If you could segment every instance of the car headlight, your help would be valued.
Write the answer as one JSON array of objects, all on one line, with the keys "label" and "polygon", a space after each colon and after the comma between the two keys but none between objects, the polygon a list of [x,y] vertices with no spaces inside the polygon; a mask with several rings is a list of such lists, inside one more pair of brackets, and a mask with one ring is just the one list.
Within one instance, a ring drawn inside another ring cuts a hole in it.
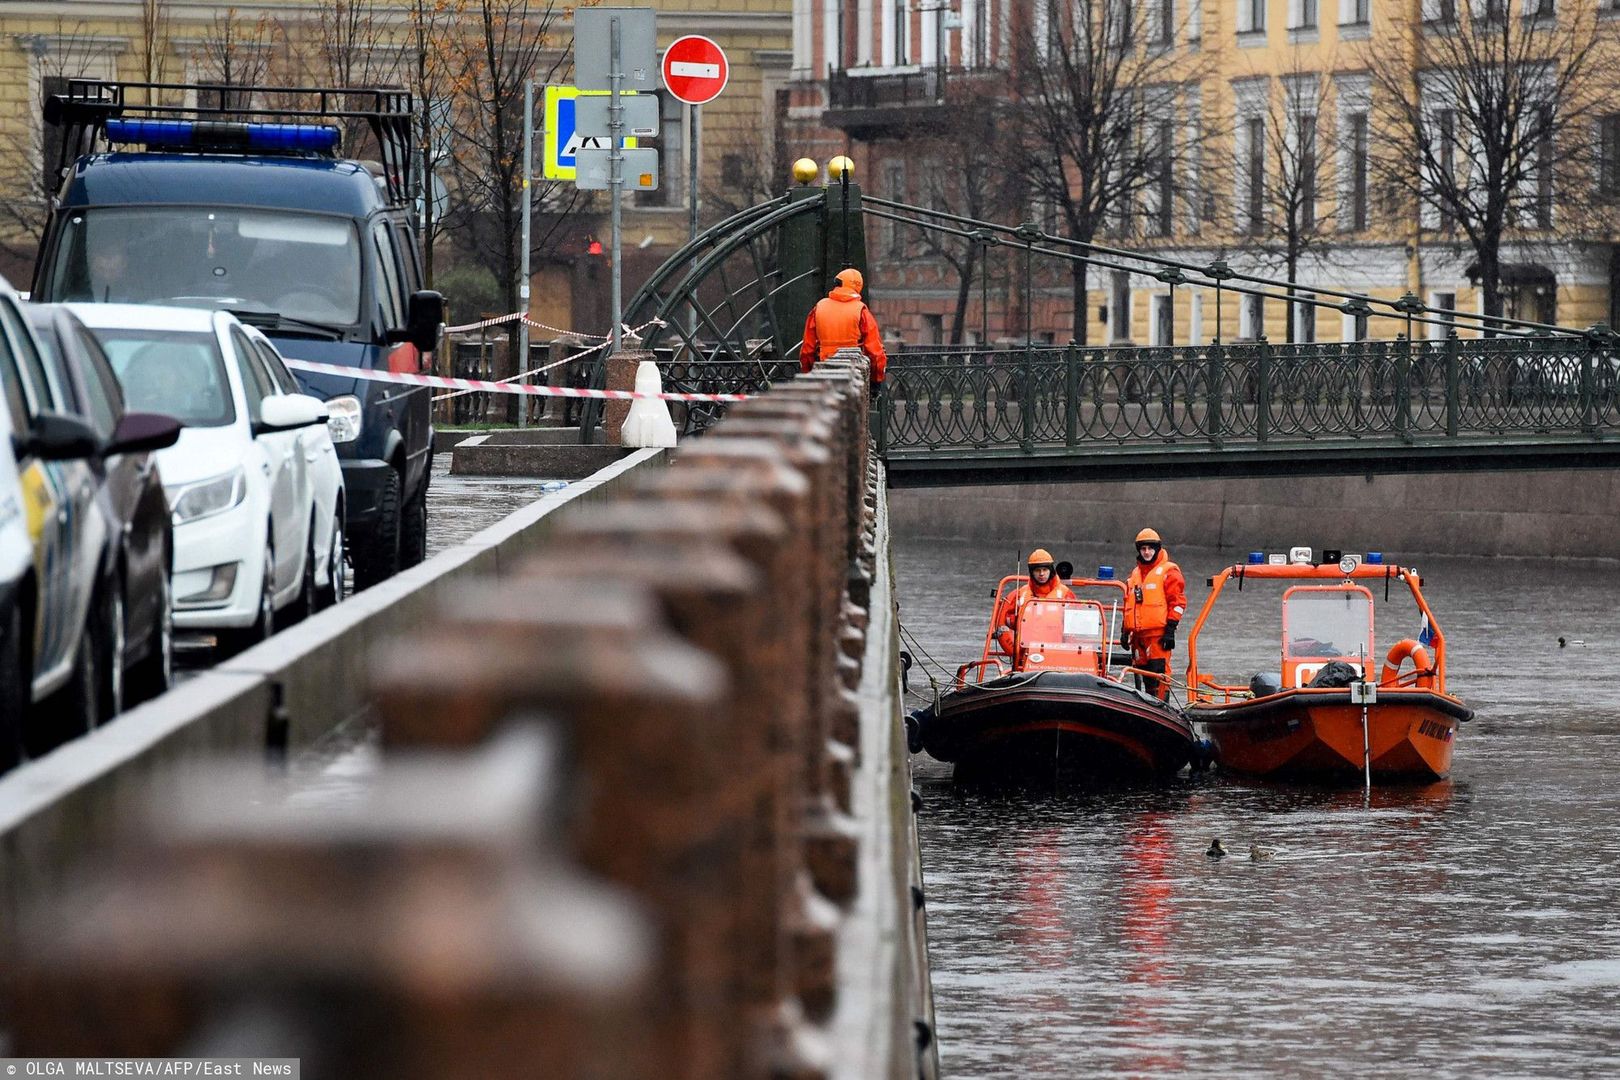
[{"label": "car headlight", "polygon": [[330,437],[333,443],[342,443],[352,441],[359,437],[362,424],[362,406],[359,398],[350,394],[329,399],[326,403],[328,411],[328,419],[327,424]]},{"label": "car headlight", "polygon": [[245,471],[239,466],[230,472],[214,478],[165,489],[171,508],[173,524],[177,525],[227,511],[244,501],[246,494]]}]

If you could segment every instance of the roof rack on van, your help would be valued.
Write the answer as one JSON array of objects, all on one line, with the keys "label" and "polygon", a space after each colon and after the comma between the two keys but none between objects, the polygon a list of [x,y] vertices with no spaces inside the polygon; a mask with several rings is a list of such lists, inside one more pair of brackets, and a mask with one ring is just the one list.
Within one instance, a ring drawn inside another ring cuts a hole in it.
[{"label": "roof rack on van", "polygon": [[[55,173],[60,179],[74,160],[101,144],[132,143],[156,148],[336,158],[341,134],[340,122],[363,119],[377,139],[388,200],[397,204],[407,203],[416,192],[412,132],[413,104],[411,92],[396,88],[227,86],[215,84],[118,81],[72,77],[64,94],[50,95],[45,104],[45,121],[64,130]],[[266,101],[299,102],[290,106],[269,107],[253,104]],[[128,99],[129,90],[143,91],[139,104]],[[161,104],[174,98],[191,104]]]}]

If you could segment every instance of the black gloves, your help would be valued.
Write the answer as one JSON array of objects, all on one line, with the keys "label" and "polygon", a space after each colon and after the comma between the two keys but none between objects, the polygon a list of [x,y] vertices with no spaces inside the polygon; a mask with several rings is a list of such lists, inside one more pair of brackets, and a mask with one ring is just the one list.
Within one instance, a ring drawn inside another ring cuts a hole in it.
[{"label": "black gloves", "polygon": [[1176,643],[1175,635],[1178,624],[1176,621],[1169,621],[1164,628],[1164,630],[1159,642],[1161,648],[1168,650],[1174,650]]}]

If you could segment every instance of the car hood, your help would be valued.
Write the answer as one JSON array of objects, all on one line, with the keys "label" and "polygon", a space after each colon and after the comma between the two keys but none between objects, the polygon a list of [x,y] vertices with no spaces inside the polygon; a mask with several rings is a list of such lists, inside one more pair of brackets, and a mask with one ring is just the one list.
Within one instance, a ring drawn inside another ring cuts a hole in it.
[{"label": "car hood", "polygon": [[155,456],[164,486],[168,488],[221,475],[240,462],[247,448],[245,432],[236,424],[214,427],[183,427],[176,444],[158,451]]}]

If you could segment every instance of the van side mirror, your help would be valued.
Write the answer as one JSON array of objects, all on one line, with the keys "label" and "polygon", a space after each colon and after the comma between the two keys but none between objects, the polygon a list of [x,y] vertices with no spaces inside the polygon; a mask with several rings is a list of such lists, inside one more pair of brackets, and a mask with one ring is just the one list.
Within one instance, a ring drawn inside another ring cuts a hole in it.
[{"label": "van side mirror", "polygon": [[18,456],[32,455],[44,460],[66,460],[90,457],[98,453],[102,444],[94,430],[80,418],[59,412],[47,411],[36,416],[26,437],[13,440]]},{"label": "van side mirror", "polygon": [[441,293],[431,290],[421,290],[411,294],[408,300],[407,309],[406,327],[401,330],[389,330],[387,337],[390,342],[408,342],[424,353],[430,353],[436,350],[444,317],[444,301]]}]

